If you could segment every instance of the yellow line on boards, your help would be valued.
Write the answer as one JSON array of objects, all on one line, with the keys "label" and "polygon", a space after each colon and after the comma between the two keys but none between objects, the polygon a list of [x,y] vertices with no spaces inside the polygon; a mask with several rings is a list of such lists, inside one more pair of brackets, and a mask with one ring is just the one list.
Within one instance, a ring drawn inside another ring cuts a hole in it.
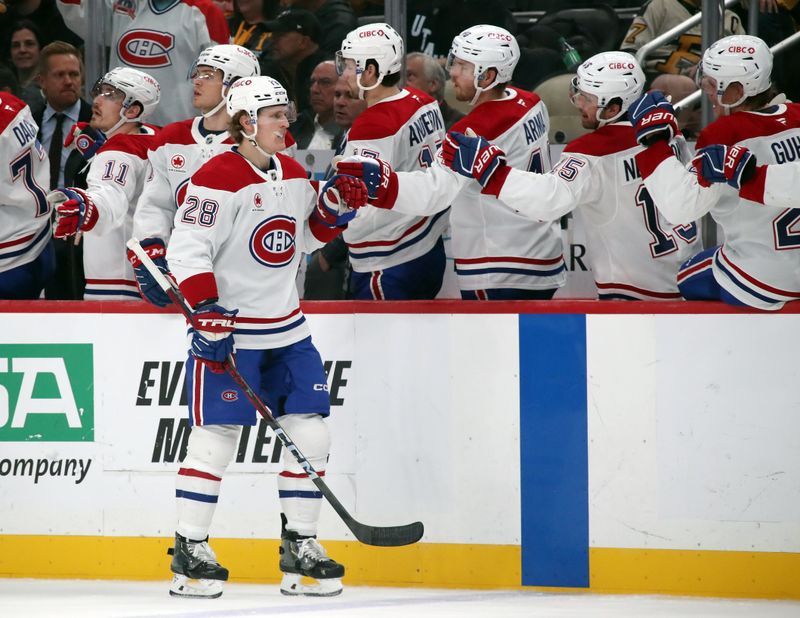
[{"label": "yellow line on boards", "polygon": [[693,550],[590,548],[590,585],[593,592],[674,594],[724,597],[800,599],[800,553]]},{"label": "yellow line on boards", "polygon": [[[703,596],[800,599],[800,553],[788,553],[590,548],[590,589],[522,586],[520,546],[421,543],[401,548],[369,547],[356,542],[323,541],[328,553],[346,566],[345,584],[356,585],[504,589],[522,589],[545,592],[565,592],[698,595]],[[172,538],[20,535],[0,535],[0,577],[147,580],[170,580],[168,548],[172,546]],[[276,583],[280,580],[277,539],[212,539],[212,545],[221,563],[231,571],[231,582]]]}]

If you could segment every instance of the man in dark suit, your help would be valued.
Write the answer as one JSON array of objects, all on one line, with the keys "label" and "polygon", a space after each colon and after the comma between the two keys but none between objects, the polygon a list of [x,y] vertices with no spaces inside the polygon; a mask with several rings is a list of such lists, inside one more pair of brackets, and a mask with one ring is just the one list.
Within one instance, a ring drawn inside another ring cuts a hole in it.
[{"label": "man in dark suit", "polygon": [[[64,140],[73,125],[78,122],[87,122],[92,118],[91,105],[79,97],[83,79],[83,66],[78,50],[68,43],[57,41],[47,45],[42,49],[39,62],[39,83],[46,101],[44,109],[36,112],[34,119],[39,127],[39,139],[50,158],[51,181],[49,189],[67,186],[86,187],[78,177],[85,164],[83,157],[76,149],[67,149],[63,147]],[[81,246],[72,239],[66,240],[53,239],[56,259],[56,272],[45,291],[45,298],[50,299],[78,300],[83,298],[84,278]]]}]

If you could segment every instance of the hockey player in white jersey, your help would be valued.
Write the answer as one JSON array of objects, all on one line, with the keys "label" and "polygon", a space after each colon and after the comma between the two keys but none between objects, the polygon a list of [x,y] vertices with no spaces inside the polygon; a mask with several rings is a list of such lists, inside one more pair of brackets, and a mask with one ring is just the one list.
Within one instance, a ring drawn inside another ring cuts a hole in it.
[{"label": "hockey player in white jersey", "polygon": [[83,257],[86,282],[84,296],[85,300],[127,300],[140,298],[131,266],[127,259],[125,244],[132,232],[134,210],[147,174],[147,152],[155,135],[155,129],[142,123],[156,108],[160,99],[160,85],[144,72],[126,67],[120,67],[107,72],[93,87],[92,116],[87,130],[76,125],[66,142],[73,142],[87,159],[89,167],[86,190],[75,187],[59,188],[47,195],[55,211],[54,237],[64,239],[83,234]]},{"label": "hockey player in white jersey", "polygon": [[[167,266],[165,259],[166,247],[172,231],[175,213],[183,198],[189,179],[202,165],[216,155],[230,149],[234,144],[227,130],[230,119],[225,106],[225,98],[231,85],[241,77],[257,76],[260,71],[258,60],[252,52],[241,46],[224,44],[205,49],[198,56],[191,74],[193,89],[192,104],[202,113],[198,116],[170,124],[162,129],[155,144],[149,153],[150,174],[146,182],[134,216],[134,236],[141,239],[141,245],[159,267],[166,272]],[[128,256],[133,266],[142,296],[157,306],[166,306],[170,301],[133,253],[129,251]]]},{"label": "hockey player in white jersey", "polygon": [[[229,572],[218,563],[207,541],[223,474],[235,451],[241,425],[255,425],[256,411],[222,365],[235,346],[238,371],[262,394],[280,423],[321,476],[324,472],[331,444],[325,419],[330,411],[326,375],[300,306],[295,281],[299,260],[341,233],[367,199],[366,187],[359,179],[338,174],[322,187],[307,179],[305,170],[293,159],[281,153],[293,110],[284,88],[271,77],[242,78],[232,86],[226,100],[233,136],[239,148],[216,156],[194,173],[176,217],[167,257],[183,294],[194,311],[194,324],[207,324],[207,330],[193,330],[186,372],[191,431],[186,457],[177,478],[178,522],[172,569],[175,574],[171,593],[181,596],[219,596]],[[284,575],[280,591],[289,595],[334,595],[341,592],[344,567],[328,557],[316,538],[322,495],[294,457],[286,453],[277,483],[283,519],[279,565]],[[304,576],[317,580],[315,585],[302,582]]]},{"label": "hockey player in white jersey", "polygon": [[[452,250],[462,299],[549,299],[566,280],[559,221],[535,221],[508,208],[498,207],[495,196],[481,194],[481,187],[442,165],[440,161],[422,172],[398,172],[398,193],[391,211],[411,215],[434,215],[452,205],[450,216]],[[520,56],[517,40],[505,29],[490,25],[475,25],[454,38],[448,59],[448,68],[457,99],[476,106],[451,129],[463,133],[469,127],[505,151],[508,164],[520,169],[542,173],[550,170],[548,133],[549,121],[548,111],[537,95],[508,85]],[[339,163],[340,172],[361,175],[370,161],[347,159]]]},{"label": "hockey player in white jersey", "polygon": [[[367,108],[355,120],[349,132],[343,156],[357,155],[384,160],[399,171],[419,170],[431,165],[444,135],[444,123],[436,101],[420,91],[398,87],[404,54],[402,39],[392,27],[384,23],[364,25],[348,33],[336,57],[338,73],[347,81],[352,93],[367,102]],[[342,235],[348,246],[353,271],[351,281],[354,299],[433,299],[441,287],[445,266],[444,246],[441,236],[448,223],[448,209],[429,216],[415,216],[384,209],[365,209]]]},{"label": "hockey player in white jersey", "polygon": [[0,92],[0,156],[4,163],[0,169],[0,299],[34,299],[39,297],[44,286],[53,274],[55,267],[54,253],[50,241],[50,207],[46,199],[46,190],[49,185],[49,171],[47,155],[37,138],[38,128],[26,103],[7,92]]},{"label": "hockey player in white jersey", "polygon": [[746,148],[742,146],[730,147],[720,144],[704,147],[698,154],[706,159],[696,169],[699,177],[706,183],[725,183],[735,188],[742,199],[783,210],[788,208],[796,210],[798,221],[800,219],[800,154],[800,138],[790,142],[780,150],[779,163],[761,166],[754,155]]},{"label": "hockey player in white jersey", "polygon": [[[683,265],[678,276],[679,286],[684,297],[690,300],[716,300],[768,310],[778,310],[788,301],[800,298],[800,241],[794,228],[800,214],[789,205],[780,213],[748,203],[752,198],[736,191],[741,178],[732,178],[730,183],[709,185],[703,178],[714,175],[714,158],[702,151],[688,169],[675,158],[665,142],[675,131],[673,109],[660,92],[646,94],[638,103],[632,119],[636,124],[640,140],[652,144],[636,158],[646,185],[666,217],[675,222],[692,220],[709,212],[724,231],[724,243],[697,254]],[[705,51],[698,73],[698,81],[721,115],[701,132],[697,142],[699,150],[716,143],[729,147],[744,146],[763,163],[776,163],[796,154],[800,140],[800,105],[789,102],[771,86],[772,54],[763,40],[752,36],[732,36],[718,40]],[[741,172],[746,166],[740,157],[743,151],[736,149],[729,164]]]},{"label": "hockey player in white jersey", "polygon": [[[191,105],[192,83],[185,81],[198,52],[210,45],[228,43],[230,36],[228,26],[223,13],[211,0],[104,0],[111,17],[111,27],[105,44],[111,48],[110,67],[125,66],[145,71],[170,91],[171,96],[160,104],[151,121],[160,126],[192,116],[194,112]],[[89,15],[90,0],[57,0],[57,5],[67,26],[86,41],[91,22]]]},{"label": "hockey player in white jersey", "polygon": [[[581,112],[583,127],[594,130],[570,143],[551,172],[543,174],[517,169],[508,164],[503,150],[480,136],[472,136],[450,131],[442,148],[443,163],[466,178],[478,180],[482,194],[497,197],[491,204],[498,208],[508,208],[532,220],[553,221],[576,208],[583,218],[587,236],[587,255],[601,299],[673,300],[679,298],[675,278],[680,262],[690,255],[690,246],[697,238],[697,225],[671,226],[658,213],[637,171],[633,156],[643,148],[637,144],[633,129],[625,117],[628,107],[642,92],[645,77],[634,57],[624,52],[604,52],[591,58],[580,66],[574,79],[570,99]],[[685,150],[683,138],[673,143],[676,148]]]}]

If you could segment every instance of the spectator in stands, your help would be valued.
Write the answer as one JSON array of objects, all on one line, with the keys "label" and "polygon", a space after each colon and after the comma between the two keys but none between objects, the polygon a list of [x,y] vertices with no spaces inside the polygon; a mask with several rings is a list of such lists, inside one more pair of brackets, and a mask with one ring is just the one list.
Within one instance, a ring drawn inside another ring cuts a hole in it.
[{"label": "spectator in stands", "polygon": [[[350,270],[347,247],[341,235],[311,255],[306,271],[303,298],[307,300],[338,300],[348,298]],[[353,96],[345,78],[339,76],[334,89],[334,120],[340,128],[339,141],[335,146],[338,155],[343,151],[346,140],[346,133],[352,125],[355,119],[366,107],[366,101]],[[330,170],[328,176],[334,172]]]},{"label": "spectator in stands", "polygon": [[486,24],[500,26],[512,33],[516,33],[516,23],[513,15],[502,0],[407,0],[406,19],[407,27],[405,43],[407,52],[419,51],[439,59],[445,60],[454,37],[467,28],[476,24]]},{"label": "spectator in stands", "polygon": [[358,25],[356,16],[349,0],[282,0],[282,4],[287,5],[293,8],[307,10],[314,13],[321,25],[321,34],[319,42],[320,48],[331,57],[339,50],[342,41],[350,30],[355,29]]},{"label": "spectator in stands", "polygon": [[314,112],[310,104],[309,84],[312,70],[322,61],[331,57],[320,49],[321,28],[319,20],[309,11],[297,9],[290,9],[282,12],[275,20],[266,23],[266,28],[274,34],[271,49],[271,56],[285,72],[288,77],[297,107],[299,116],[298,121],[292,128],[292,134],[303,129],[302,125],[313,121]]},{"label": "spectator in stands", "polygon": [[431,96],[438,102],[445,124],[446,129],[450,129],[453,124],[465,116],[449,105],[444,98],[446,81],[448,76],[442,65],[433,58],[420,52],[412,52],[406,56],[406,84]]},{"label": "spectator in stands", "polygon": [[[91,105],[80,98],[84,68],[78,50],[68,43],[57,41],[45,46],[41,52],[39,62],[39,81],[46,104],[34,117],[39,129],[39,140],[49,155],[50,173],[50,189],[66,186],[81,186],[76,177],[85,163],[80,152],[62,147],[64,140],[73,125],[79,122],[87,122],[92,118]],[[56,272],[51,283],[45,289],[46,299],[83,299],[84,283],[81,246],[71,241],[53,239],[56,257]]]},{"label": "spectator in stands", "polygon": [[314,113],[313,121],[304,123],[302,127],[293,128],[293,135],[300,149],[333,149],[343,130],[335,123],[333,107],[334,101],[334,90],[338,79],[335,68],[335,63],[331,60],[325,60],[317,65],[311,75],[310,82],[310,106]]},{"label": "spectator in stands", "polygon": [[44,103],[39,86],[36,80],[39,58],[41,50],[41,35],[37,26],[31,20],[20,20],[11,26],[9,44],[11,64],[15,73],[19,86],[20,98],[26,102],[34,114],[44,107]]},{"label": "spectator in stands", "polygon": [[[671,96],[674,102],[678,102],[695,91],[694,74],[701,55],[701,28],[699,23],[686,32],[675,37],[654,50],[644,59],[643,66],[647,81],[646,89],[658,89]],[[678,25],[700,11],[702,0],[652,0],[643,6],[642,14],[635,17],[621,45],[621,49],[635,55],[642,46]],[[699,132],[700,114],[688,109],[677,118],[688,138]],[[723,36],[745,33],[744,28],[738,14],[726,9],[723,21]]]},{"label": "spectator in stands", "polygon": [[[367,106],[366,101],[358,98],[353,95],[345,79],[339,76],[334,89],[334,122],[346,132],[351,127],[355,119]],[[340,154],[339,144],[335,147]],[[346,140],[342,139],[342,143]]]},{"label": "spectator in stands", "polygon": [[228,20],[229,27],[233,43],[249,49],[258,56],[265,50],[272,34],[266,28],[264,22],[275,18],[279,11],[279,0],[233,0],[233,14]]},{"label": "spectator in stands", "polygon": [[43,46],[57,40],[69,43],[79,48],[83,43],[82,39],[74,32],[68,29],[62,16],[57,9],[56,0],[5,0],[6,11],[0,14],[0,57],[5,58],[9,56],[10,33],[13,26],[16,22],[25,19],[29,20],[38,26],[40,35],[39,42]]}]

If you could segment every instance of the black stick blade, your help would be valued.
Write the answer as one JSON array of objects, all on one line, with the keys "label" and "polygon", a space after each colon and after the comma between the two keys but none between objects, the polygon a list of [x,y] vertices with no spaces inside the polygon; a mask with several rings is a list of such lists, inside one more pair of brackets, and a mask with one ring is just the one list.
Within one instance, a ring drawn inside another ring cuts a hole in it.
[{"label": "black stick blade", "polygon": [[360,542],[368,545],[390,547],[409,545],[418,542],[424,534],[424,527],[422,522],[415,522],[410,524],[399,526],[378,527],[366,525],[352,519],[345,522],[356,537]]}]

